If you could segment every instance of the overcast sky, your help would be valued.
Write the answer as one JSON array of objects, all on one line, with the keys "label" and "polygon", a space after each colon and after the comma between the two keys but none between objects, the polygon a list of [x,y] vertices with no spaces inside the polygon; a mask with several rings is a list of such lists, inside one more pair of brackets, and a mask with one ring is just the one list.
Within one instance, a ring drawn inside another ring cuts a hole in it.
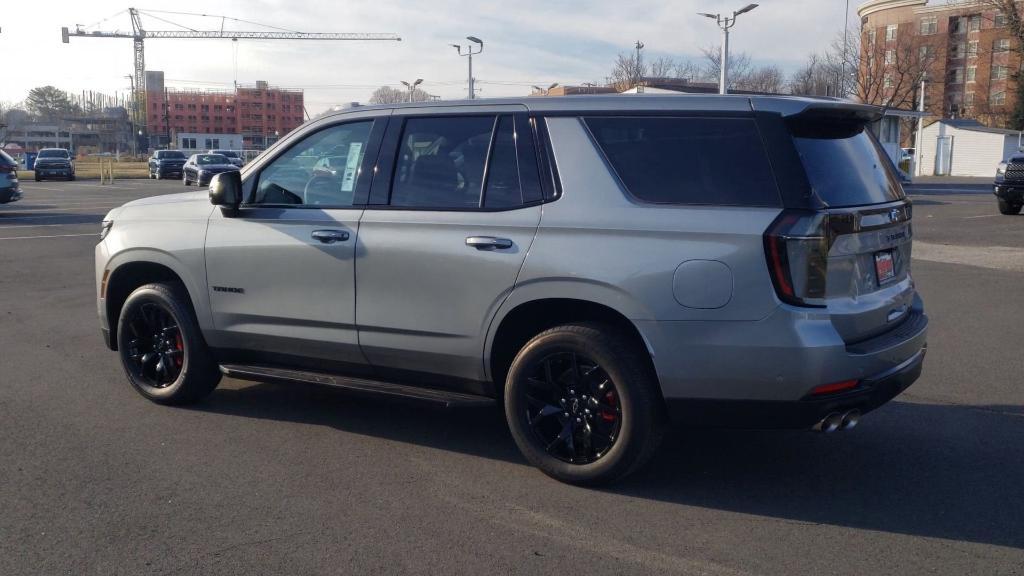
[{"label": "overcast sky", "polygon": [[[466,62],[448,45],[473,35],[485,40],[484,52],[473,61],[481,97],[525,95],[533,84],[603,82],[617,53],[630,50],[637,39],[646,43],[645,59],[663,55],[697,59],[701,47],[720,43],[720,33],[712,21],[698,16],[696,12],[732,12],[748,0],[517,0],[502,2],[459,0],[232,0],[207,1],[177,0],[134,4],[141,10],[213,13],[305,32],[395,32],[403,42],[309,41],[147,40],[146,69],[164,71],[168,87],[229,89],[235,79],[234,55],[237,48],[237,81],[246,85],[262,79],[279,86],[305,89],[307,110],[313,115],[337,103],[367,100],[375,87],[423,77],[425,91],[448,99],[465,96]],[[49,0],[35,4],[10,0],[0,12],[0,51],[7,65],[0,86],[0,101],[21,101],[31,87],[49,84],[71,91],[91,90],[109,93],[129,90],[125,77],[133,68],[131,40],[72,38],[70,44],[61,44],[60,27],[81,24],[97,30],[131,30],[127,12],[114,16],[136,0]],[[732,49],[749,53],[756,63],[775,63],[790,73],[812,51],[822,50],[842,28],[847,0],[761,0],[759,8],[741,17],[732,34]],[[220,20],[154,12],[156,16],[196,29],[220,28]],[[144,27],[154,30],[181,29],[152,17],[144,17]],[[239,30],[260,29],[254,25],[228,21],[225,28]],[[860,0],[851,1],[851,13]]]}]

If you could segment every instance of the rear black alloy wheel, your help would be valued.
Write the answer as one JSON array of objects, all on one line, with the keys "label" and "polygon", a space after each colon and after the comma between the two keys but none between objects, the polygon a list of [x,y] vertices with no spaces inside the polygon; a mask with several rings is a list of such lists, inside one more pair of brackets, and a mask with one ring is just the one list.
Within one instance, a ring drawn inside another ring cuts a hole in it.
[{"label": "rear black alloy wheel", "polygon": [[515,441],[528,461],[553,478],[573,484],[594,485],[612,482],[642,466],[655,452],[663,434],[665,423],[664,403],[648,361],[644,361],[645,350],[615,327],[596,323],[579,323],[554,327],[535,336],[515,356],[506,378],[504,396],[506,418]]},{"label": "rear black alloy wheel", "polygon": [[163,404],[188,404],[203,398],[215,389],[221,377],[219,368],[203,339],[186,290],[178,283],[142,285],[129,295],[122,308],[117,327],[118,351],[129,382],[135,390],[152,401]]},{"label": "rear black alloy wheel", "polygon": [[621,428],[621,411],[615,386],[611,379],[598,363],[586,356],[572,351],[559,351],[546,356],[533,365],[532,375],[527,376],[526,419],[535,438],[545,446],[545,451],[561,461],[577,464],[592,463],[608,453],[614,444]]},{"label": "rear black alloy wheel", "polygon": [[155,388],[164,388],[174,383],[180,374],[184,362],[185,352],[184,344],[177,322],[168,310],[154,302],[144,302],[135,308],[125,324],[130,333],[127,352],[128,368],[139,383]]}]

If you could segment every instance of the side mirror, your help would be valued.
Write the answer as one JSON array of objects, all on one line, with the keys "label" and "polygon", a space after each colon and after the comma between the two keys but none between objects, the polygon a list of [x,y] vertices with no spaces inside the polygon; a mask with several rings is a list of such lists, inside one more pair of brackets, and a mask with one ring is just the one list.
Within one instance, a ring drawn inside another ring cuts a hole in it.
[{"label": "side mirror", "polygon": [[217,174],[211,179],[209,190],[209,196],[211,204],[237,210],[242,201],[242,186],[240,172],[236,171],[230,171]]}]

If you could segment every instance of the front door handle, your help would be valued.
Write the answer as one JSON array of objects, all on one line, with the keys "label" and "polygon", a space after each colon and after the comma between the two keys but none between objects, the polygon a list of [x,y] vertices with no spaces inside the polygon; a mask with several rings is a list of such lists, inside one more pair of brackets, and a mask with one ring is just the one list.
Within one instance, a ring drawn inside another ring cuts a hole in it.
[{"label": "front door handle", "polygon": [[465,242],[467,246],[473,247],[479,250],[484,250],[507,249],[513,247],[513,241],[509,239],[485,236],[473,236],[466,238]]},{"label": "front door handle", "polygon": [[325,244],[332,244],[340,241],[343,242],[349,240],[349,233],[345,231],[333,230],[314,230],[311,235],[313,239]]}]

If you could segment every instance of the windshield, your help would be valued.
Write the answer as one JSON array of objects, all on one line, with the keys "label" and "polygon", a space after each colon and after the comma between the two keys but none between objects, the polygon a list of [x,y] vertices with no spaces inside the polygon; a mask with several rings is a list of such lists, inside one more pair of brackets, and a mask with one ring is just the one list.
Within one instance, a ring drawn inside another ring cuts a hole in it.
[{"label": "windshield", "polygon": [[828,207],[844,207],[884,203],[904,199],[905,195],[893,174],[890,160],[863,125],[856,126],[819,124],[793,128],[794,140],[814,193]]},{"label": "windshield", "polygon": [[60,158],[67,159],[69,156],[67,151],[62,149],[44,149],[39,152],[38,157],[41,158]]},{"label": "windshield", "polygon": [[229,150],[217,150],[210,152],[213,154],[218,154],[230,158],[238,158],[239,156],[237,152]]},{"label": "windshield", "polygon": [[196,164],[201,165],[205,165],[228,164],[229,162],[225,156],[218,154],[202,154],[196,156]]},{"label": "windshield", "polygon": [[185,157],[183,153],[179,151],[161,151],[157,153],[157,159],[182,159]]}]

